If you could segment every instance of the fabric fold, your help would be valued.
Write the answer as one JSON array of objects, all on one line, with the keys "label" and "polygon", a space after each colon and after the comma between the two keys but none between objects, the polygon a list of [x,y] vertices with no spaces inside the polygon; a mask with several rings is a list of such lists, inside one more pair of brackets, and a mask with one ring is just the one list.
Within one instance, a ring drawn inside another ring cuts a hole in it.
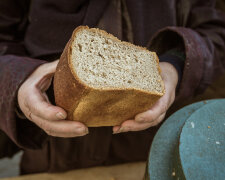
[{"label": "fabric fold", "polygon": [[37,67],[46,61],[32,59],[30,58],[11,55],[5,55],[0,57],[0,87],[2,87],[0,94],[0,127],[10,138],[13,142],[21,148],[41,148],[43,144],[47,137],[44,131],[38,127],[32,122],[27,119],[21,119],[17,116],[15,111],[17,99],[17,92],[20,86],[23,82]]}]

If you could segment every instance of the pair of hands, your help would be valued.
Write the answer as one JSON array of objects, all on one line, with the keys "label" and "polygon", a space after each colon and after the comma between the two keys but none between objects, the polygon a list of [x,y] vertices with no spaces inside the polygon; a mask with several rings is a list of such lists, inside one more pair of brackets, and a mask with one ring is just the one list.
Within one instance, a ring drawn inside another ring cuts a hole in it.
[{"label": "pair of hands", "polygon": [[[57,106],[52,105],[49,100],[45,91],[50,87],[51,82],[59,60],[53,62],[40,65],[28,78],[20,87],[18,93],[18,100],[19,106],[22,111],[27,118],[34,123],[44,130],[48,135],[60,137],[72,137],[83,136],[88,134],[88,129],[83,123],[74,121],[70,121],[66,120],[67,114],[64,109]],[[175,90],[177,85],[178,79],[178,75],[176,70],[171,64],[164,62],[160,62],[161,73],[165,86],[166,94],[162,97],[161,97],[153,107],[147,111],[139,114],[135,116],[135,119],[129,120],[124,121],[120,126],[113,126],[113,133],[118,133],[132,131],[138,131],[143,130],[158,124],[164,119],[166,112],[171,105],[174,101],[175,97]]]}]

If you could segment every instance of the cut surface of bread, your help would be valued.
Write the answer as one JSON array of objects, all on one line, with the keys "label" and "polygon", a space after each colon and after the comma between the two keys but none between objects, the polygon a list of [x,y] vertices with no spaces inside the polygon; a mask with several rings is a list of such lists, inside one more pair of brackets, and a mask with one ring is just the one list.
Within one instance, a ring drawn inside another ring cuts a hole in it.
[{"label": "cut surface of bread", "polygon": [[148,51],[147,49],[125,42],[121,41],[112,35],[102,30],[85,26],[80,26],[74,30],[73,34],[62,54],[54,76],[54,86],[55,100],[57,105],[65,109],[68,113],[68,119],[79,121],[90,127],[105,126],[113,126],[121,124],[124,120],[133,119],[137,114],[148,110],[164,93],[164,85],[160,73],[159,62],[156,53]]},{"label": "cut surface of bread", "polygon": [[85,28],[77,32],[75,37],[72,43],[72,50],[71,63],[75,72],[81,81],[85,84],[91,87],[99,89],[125,89],[138,89],[161,94],[165,91],[164,90],[161,77],[159,73],[157,55],[153,52],[151,52],[143,48],[129,44],[125,42],[120,41],[114,37],[98,30],[99,29],[89,29]]}]

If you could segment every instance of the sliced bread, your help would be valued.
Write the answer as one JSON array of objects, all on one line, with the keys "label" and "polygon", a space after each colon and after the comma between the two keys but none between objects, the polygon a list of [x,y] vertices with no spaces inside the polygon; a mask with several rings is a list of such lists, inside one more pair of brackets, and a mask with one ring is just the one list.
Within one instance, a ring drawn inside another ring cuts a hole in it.
[{"label": "sliced bread", "polygon": [[74,30],[73,34],[66,46],[61,56],[54,78],[54,84],[55,100],[57,105],[65,109],[68,113],[68,119],[73,120],[80,121],[90,127],[105,126],[112,126],[121,124],[125,120],[134,118],[136,114],[146,111],[164,94],[164,85],[161,77],[158,58],[155,52],[151,52],[144,48],[125,42],[121,41],[112,35],[102,30],[85,26],[80,26]]}]

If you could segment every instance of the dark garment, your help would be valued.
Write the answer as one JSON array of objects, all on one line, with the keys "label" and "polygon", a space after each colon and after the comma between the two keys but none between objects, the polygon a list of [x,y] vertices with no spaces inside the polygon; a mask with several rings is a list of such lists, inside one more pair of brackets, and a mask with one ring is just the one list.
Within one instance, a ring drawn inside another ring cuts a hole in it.
[{"label": "dark garment", "polygon": [[[0,0],[0,7],[0,101],[0,127],[17,145],[25,150],[21,166],[21,173],[52,172],[99,165],[106,165],[134,161],[146,160],[149,148],[155,133],[158,127],[153,127],[143,131],[112,135],[112,127],[90,128],[90,132],[87,136],[74,138],[59,138],[47,136],[45,132],[28,120],[17,117],[15,112],[17,93],[18,88],[36,67],[45,62],[54,60],[59,57],[74,28],[80,25],[87,25],[95,28],[109,5],[109,0],[70,0],[66,1],[54,0]],[[145,46],[161,55],[170,50],[178,47],[185,51],[185,65],[183,75],[177,97],[178,102],[192,97],[201,92],[225,69],[225,15],[221,12],[215,10],[213,0],[148,0],[126,0],[127,8],[130,17],[134,44]],[[107,17],[111,20],[104,21],[106,30],[112,33],[120,31],[119,23],[124,28],[124,21],[118,22],[116,11],[112,11],[112,15]],[[54,104],[52,87],[47,93]],[[128,39],[124,33],[119,33],[123,41]]]}]

